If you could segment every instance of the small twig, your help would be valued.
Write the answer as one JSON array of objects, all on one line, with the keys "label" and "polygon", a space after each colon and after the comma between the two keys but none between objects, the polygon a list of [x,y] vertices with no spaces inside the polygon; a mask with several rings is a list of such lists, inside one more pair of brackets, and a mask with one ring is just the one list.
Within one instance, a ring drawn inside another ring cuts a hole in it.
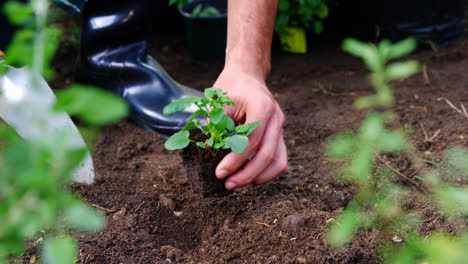
[{"label": "small twig", "polygon": [[466,109],[464,105],[462,104],[460,104],[462,108],[463,112],[466,116],[468,116],[468,112],[467,114]]},{"label": "small twig", "polygon": [[116,212],[118,210],[116,209],[110,209],[100,206],[96,204],[91,204],[91,206],[92,206],[107,212],[110,213]]},{"label": "small twig", "polygon": [[380,155],[376,154],[377,159],[382,162],[382,163],[393,171],[398,175],[405,179],[406,181],[414,186],[419,190],[422,192],[425,192],[425,190],[420,186],[412,181],[411,182],[411,178],[403,174],[398,170],[393,167],[383,160],[381,156],[380,158]]},{"label": "small twig", "polygon": [[137,212],[145,202],[144,200],[135,210],[135,212]]},{"label": "small twig", "polygon": [[166,184],[167,186],[167,182],[165,178],[162,174],[159,165],[158,167],[158,174],[162,179],[165,185]]},{"label": "small twig", "polygon": [[429,138],[426,130],[423,123],[420,124],[424,134],[425,138],[425,142],[433,142],[433,141],[439,134],[441,130],[442,129],[439,129]]},{"label": "small twig", "polygon": [[452,108],[457,112],[467,118],[468,118],[468,114],[463,104],[460,104],[462,110],[458,109],[455,105],[446,98],[442,97],[438,98],[437,97],[437,101],[439,101],[443,100]]},{"label": "small twig", "polygon": [[423,123],[420,124],[420,125],[423,131],[425,138],[426,143],[428,140],[429,142],[429,138]]},{"label": "small twig", "polygon": [[442,129],[438,129],[430,139],[429,137],[429,142],[432,142],[439,134],[441,130]]},{"label": "small twig", "polygon": [[259,222],[255,222],[258,224],[263,225],[269,228],[271,228],[273,227],[265,223]]},{"label": "small twig", "polygon": [[431,82],[428,75],[427,66],[426,64],[423,64],[422,69],[424,80],[424,84],[426,85],[430,85],[431,83]]}]

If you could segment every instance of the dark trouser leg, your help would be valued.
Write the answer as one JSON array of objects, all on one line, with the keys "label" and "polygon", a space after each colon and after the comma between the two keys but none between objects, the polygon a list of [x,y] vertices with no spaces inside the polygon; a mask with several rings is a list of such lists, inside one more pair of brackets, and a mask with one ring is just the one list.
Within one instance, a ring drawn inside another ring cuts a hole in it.
[{"label": "dark trouser leg", "polygon": [[194,111],[181,112],[170,116],[163,116],[162,109],[168,104],[185,96],[202,96],[201,92],[185,87],[173,81],[156,61],[147,55],[147,40],[150,35],[152,18],[156,11],[153,7],[154,0],[131,1],[125,0],[91,0],[86,4],[83,14],[84,19],[83,23],[80,53],[80,64],[77,77],[78,81],[99,86],[112,91],[123,97],[129,104],[132,112],[129,118],[139,125],[162,136],[168,136],[182,129],[186,123],[188,118]]}]

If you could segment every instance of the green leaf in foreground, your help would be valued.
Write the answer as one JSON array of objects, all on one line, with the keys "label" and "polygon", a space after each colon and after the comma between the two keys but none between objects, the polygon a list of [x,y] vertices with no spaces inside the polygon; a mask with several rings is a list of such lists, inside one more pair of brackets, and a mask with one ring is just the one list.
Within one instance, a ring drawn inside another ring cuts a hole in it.
[{"label": "green leaf in foreground", "polygon": [[17,1],[9,1],[4,4],[3,9],[4,13],[8,16],[8,20],[9,20],[11,24],[19,26],[20,25],[24,24],[33,20],[34,11],[31,5]]},{"label": "green leaf in foreground", "polygon": [[244,151],[248,144],[248,139],[246,136],[238,135],[233,135],[235,136],[227,137],[225,141],[228,146],[235,152],[237,153],[241,153]]},{"label": "green leaf in foreground", "polygon": [[73,228],[79,231],[88,232],[95,232],[103,228],[104,224],[104,217],[95,210],[88,206],[83,203],[78,203],[78,202],[66,209],[64,213],[66,222]]},{"label": "green leaf in foreground", "polygon": [[164,146],[169,150],[177,150],[182,149],[188,146],[190,142],[189,135],[190,137],[190,132],[188,131],[183,130],[183,131],[178,132],[173,135],[165,142]]},{"label": "green leaf in foreground", "polygon": [[49,238],[45,240],[42,251],[43,251],[44,263],[47,264],[70,264],[74,263],[75,258],[77,250],[78,249],[77,244],[74,239],[68,236],[64,236],[60,237],[54,238]]},{"label": "green leaf in foreground", "polygon": [[105,125],[113,123],[126,117],[129,111],[128,106],[124,100],[116,95],[98,88],[90,86],[76,85],[72,85],[64,90],[57,92],[57,101],[54,107],[54,110],[59,111],[64,111],[72,115],[74,115],[86,122],[93,125]]},{"label": "green leaf in foreground", "polygon": [[328,235],[328,239],[331,246],[338,248],[342,247],[350,242],[357,231],[359,226],[359,219],[360,215],[358,209],[349,205],[338,219],[336,223],[332,226]]}]

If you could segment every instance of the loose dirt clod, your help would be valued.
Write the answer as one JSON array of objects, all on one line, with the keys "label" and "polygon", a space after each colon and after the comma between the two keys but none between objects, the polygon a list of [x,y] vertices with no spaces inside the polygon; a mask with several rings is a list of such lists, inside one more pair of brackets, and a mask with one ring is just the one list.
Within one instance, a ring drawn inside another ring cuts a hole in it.
[{"label": "loose dirt clod", "polygon": [[162,193],[159,197],[160,200],[159,201],[161,206],[166,208],[172,211],[176,208],[176,204],[173,199],[169,198],[167,195],[163,194]]},{"label": "loose dirt clod", "polygon": [[284,231],[290,232],[293,233],[298,233],[302,231],[305,227],[306,225],[307,217],[302,216],[298,215],[289,215],[284,219],[282,227]]}]

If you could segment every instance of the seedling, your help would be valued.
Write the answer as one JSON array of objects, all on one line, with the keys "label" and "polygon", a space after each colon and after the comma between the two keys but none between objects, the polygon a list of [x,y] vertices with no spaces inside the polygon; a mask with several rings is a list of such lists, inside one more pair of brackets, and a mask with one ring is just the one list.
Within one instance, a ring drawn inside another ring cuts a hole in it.
[{"label": "seedling", "polygon": [[[378,228],[382,238],[390,237],[396,234],[406,242],[396,248],[394,244],[384,243],[384,263],[467,263],[466,247],[468,240],[468,232],[465,230],[454,235],[420,233],[421,216],[417,213],[406,210],[405,201],[413,190],[395,181],[394,173],[401,179],[408,177],[388,164],[380,155],[384,153],[398,154],[404,152],[414,157],[414,147],[405,133],[386,124],[396,117],[396,113],[384,108],[394,106],[395,98],[390,81],[408,77],[420,70],[417,61],[387,63],[409,53],[416,48],[416,41],[409,39],[393,44],[385,40],[376,45],[363,43],[353,39],[346,39],[343,45],[344,50],[363,59],[370,72],[369,79],[376,92],[372,95],[358,98],[355,102],[356,109],[373,109],[366,117],[357,131],[340,134],[331,141],[327,150],[330,158],[345,161],[346,165],[341,170],[341,178],[353,184],[354,198],[331,226],[328,236],[329,243],[335,247],[345,247],[360,229]],[[450,176],[457,175],[459,181],[467,179],[468,165],[468,151],[460,148],[453,148],[448,151],[444,165],[427,160],[423,162],[434,165],[436,169],[424,175],[411,177],[430,188],[430,193],[423,192],[425,199],[440,209],[443,216],[454,220],[465,221],[468,215],[468,191],[466,187],[451,183],[444,178],[444,174]],[[375,160],[382,161],[386,166],[376,166]],[[417,163],[417,157],[412,159]]]},{"label": "seedling", "polygon": [[[235,126],[234,121],[228,116],[224,114],[223,106],[235,106],[235,103],[226,95],[227,93],[218,88],[209,88],[204,90],[205,98],[187,97],[181,99],[166,106],[163,110],[164,115],[170,115],[177,112],[182,111],[194,105],[199,109],[190,117],[186,126],[179,132],[170,137],[165,143],[166,149],[173,150],[184,149],[192,142],[202,149],[208,148],[216,151],[220,149],[230,149],[237,153],[242,153],[248,145],[248,137],[260,124],[260,120],[252,123]],[[190,138],[190,130],[199,129],[202,133],[208,137],[205,141],[196,141]],[[200,120],[194,120],[201,115],[206,120],[206,125],[202,126]]]}]

